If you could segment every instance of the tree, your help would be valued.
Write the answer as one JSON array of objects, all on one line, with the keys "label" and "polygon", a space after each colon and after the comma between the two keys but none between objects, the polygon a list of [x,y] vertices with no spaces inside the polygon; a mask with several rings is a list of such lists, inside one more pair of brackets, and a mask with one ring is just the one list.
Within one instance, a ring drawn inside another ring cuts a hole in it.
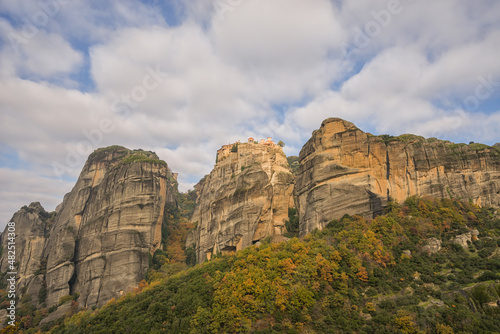
[{"label": "tree", "polygon": [[299,231],[299,219],[296,208],[288,208],[288,217],[289,219],[285,222],[285,226],[288,232],[294,233],[298,233]]},{"label": "tree", "polygon": [[437,324],[436,327],[436,332],[439,334],[454,334],[454,332],[451,326],[446,325],[442,324]]},{"label": "tree", "polygon": [[394,320],[395,323],[402,332],[406,334],[407,333],[409,334],[414,333],[418,333],[418,331],[414,322],[412,315],[407,311],[403,310],[399,310],[395,319]]},{"label": "tree", "polygon": [[279,146],[283,148],[284,146],[285,148],[285,143],[281,140],[276,144]]},{"label": "tree", "polygon": [[363,282],[368,282],[368,274],[365,267],[361,266],[356,274],[357,277]]},{"label": "tree", "polygon": [[14,333],[18,333],[19,327],[19,323],[15,323],[15,325],[10,325],[0,331],[0,333],[7,333],[5,334]]}]

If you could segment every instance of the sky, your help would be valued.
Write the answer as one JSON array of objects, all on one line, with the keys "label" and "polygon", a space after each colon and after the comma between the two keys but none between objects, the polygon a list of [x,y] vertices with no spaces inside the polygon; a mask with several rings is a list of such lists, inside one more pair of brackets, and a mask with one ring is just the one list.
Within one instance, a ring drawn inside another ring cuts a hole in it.
[{"label": "sky", "polygon": [[500,141],[500,0],[358,0],[354,1],[334,0],[70,0],[0,0],[0,230],[20,207],[38,200],[50,212],[72,188],[89,154],[96,148],[115,145],[155,151],[179,177],[179,188],[185,192],[213,168],[216,151],[220,146],[250,137],[283,140],[286,155],[296,155],[315,129],[328,117],[340,117],[352,122],[367,133],[396,135],[408,133],[466,143],[471,141],[492,144]]}]

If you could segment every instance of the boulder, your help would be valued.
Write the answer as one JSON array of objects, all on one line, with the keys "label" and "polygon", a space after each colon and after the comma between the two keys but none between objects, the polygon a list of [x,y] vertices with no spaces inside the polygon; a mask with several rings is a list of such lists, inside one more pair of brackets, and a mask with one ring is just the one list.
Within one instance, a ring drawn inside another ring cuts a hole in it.
[{"label": "boulder", "polygon": [[468,249],[469,243],[471,243],[473,234],[470,232],[467,233],[455,236],[452,240],[452,242],[457,244],[461,246],[465,249]]},{"label": "boulder", "polygon": [[425,252],[430,255],[436,253],[440,251],[442,247],[441,246],[442,242],[438,239],[434,237],[433,237],[431,238],[430,238],[425,241],[425,245],[422,247],[422,251]]}]

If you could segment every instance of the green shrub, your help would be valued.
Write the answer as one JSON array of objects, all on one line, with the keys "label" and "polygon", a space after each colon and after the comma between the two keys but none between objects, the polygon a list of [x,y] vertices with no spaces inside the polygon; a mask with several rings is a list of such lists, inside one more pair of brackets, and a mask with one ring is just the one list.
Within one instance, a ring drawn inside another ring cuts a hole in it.
[{"label": "green shrub", "polygon": [[162,160],[156,159],[139,153],[135,153],[128,156],[121,161],[121,164],[130,164],[138,162],[143,162],[157,165],[166,166],[167,166],[166,162]]},{"label": "green shrub", "polygon": [[235,153],[239,151],[238,150],[239,143],[235,143],[235,145],[234,143],[231,149],[231,152]]},{"label": "green shrub", "polygon": [[488,286],[487,285],[482,283],[475,286],[472,290],[472,295],[481,305],[490,301],[490,295],[487,290],[488,290]]},{"label": "green shrub", "polygon": [[289,219],[285,222],[285,226],[287,231],[293,233],[298,233],[299,231],[299,218],[297,213],[298,213],[296,208],[288,208],[288,217]]},{"label": "green shrub", "polygon": [[485,271],[485,272],[481,274],[482,275],[478,277],[477,280],[481,282],[486,281],[495,280],[499,280],[500,278],[500,274],[496,273],[495,273],[492,271]]},{"label": "green shrub", "polygon": [[74,297],[70,295],[64,295],[66,296],[62,296],[59,300],[59,305],[62,305],[70,301],[74,300]]},{"label": "green shrub", "polygon": [[468,145],[470,149],[477,151],[481,151],[487,149],[488,149],[491,147],[488,145],[478,143],[474,143],[469,145]]}]

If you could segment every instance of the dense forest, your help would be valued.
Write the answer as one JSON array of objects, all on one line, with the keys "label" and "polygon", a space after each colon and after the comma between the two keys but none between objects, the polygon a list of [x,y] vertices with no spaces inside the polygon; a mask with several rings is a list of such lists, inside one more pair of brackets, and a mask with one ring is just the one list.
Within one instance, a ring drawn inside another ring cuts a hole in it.
[{"label": "dense forest", "polygon": [[[370,221],[355,215],[332,221],[323,231],[316,231],[301,240],[295,238],[279,243],[266,242],[231,255],[220,255],[208,262],[192,267],[193,260],[179,242],[188,227],[183,210],[172,213],[168,237],[175,245],[155,254],[146,280],[135,290],[99,309],[75,311],[62,321],[28,329],[25,322],[18,328],[28,333],[49,332],[56,333],[236,333],[493,333],[500,331],[500,251],[500,220],[495,209],[479,207],[471,203],[450,200],[410,197],[402,206],[390,201],[385,214]],[[184,204],[192,205],[194,199],[185,195]],[[470,241],[460,244],[463,236],[470,236]]]}]

